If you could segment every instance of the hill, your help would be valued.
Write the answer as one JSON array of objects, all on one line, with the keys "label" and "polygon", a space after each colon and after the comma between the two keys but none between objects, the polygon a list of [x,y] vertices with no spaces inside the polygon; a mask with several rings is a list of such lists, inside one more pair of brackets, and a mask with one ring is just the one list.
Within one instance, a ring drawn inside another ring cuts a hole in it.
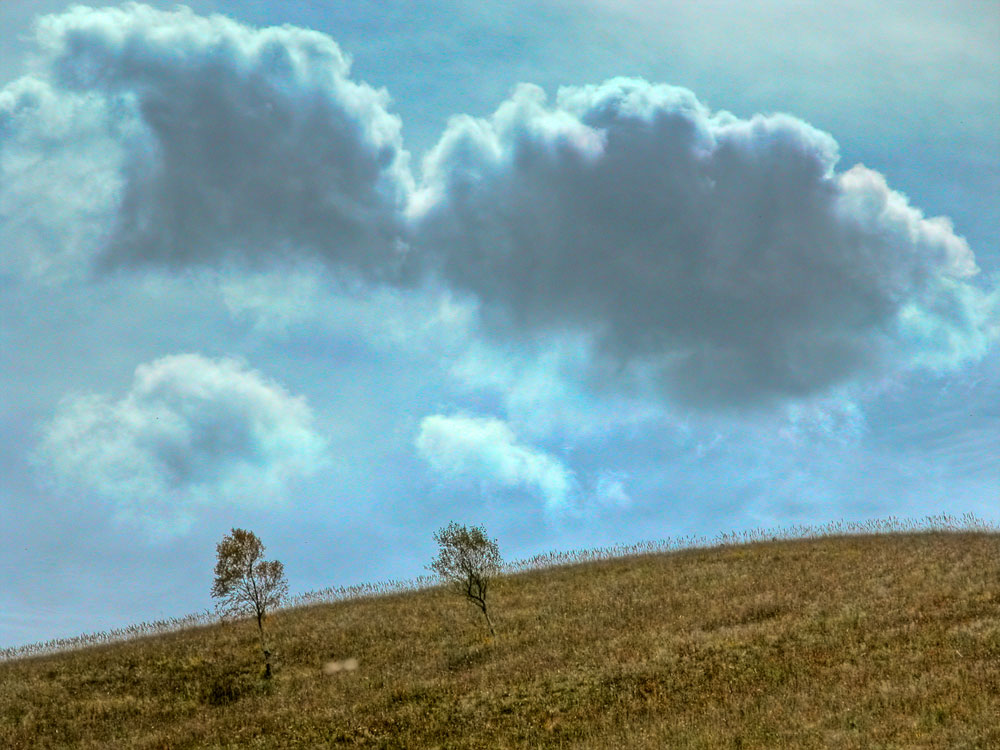
[{"label": "hill", "polygon": [[829,748],[1000,748],[1000,535],[995,533],[925,532],[785,540],[677,551],[541,569],[503,577],[494,592],[498,639],[490,641],[474,608],[439,588],[284,610],[273,617],[275,678],[262,681],[254,626],[246,622],[206,626],[119,643],[0,663],[0,748],[242,748],[315,747],[427,748]]}]

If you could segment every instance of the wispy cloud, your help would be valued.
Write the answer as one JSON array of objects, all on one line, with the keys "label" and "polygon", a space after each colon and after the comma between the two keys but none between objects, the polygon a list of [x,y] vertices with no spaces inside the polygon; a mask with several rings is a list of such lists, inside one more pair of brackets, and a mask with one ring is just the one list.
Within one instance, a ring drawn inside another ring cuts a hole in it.
[{"label": "wispy cloud", "polygon": [[418,452],[434,470],[448,477],[483,483],[504,489],[526,489],[543,497],[548,511],[564,510],[572,498],[576,482],[574,475],[560,460],[546,452],[519,442],[513,430],[503,421],[494,418],[460,415],[434,415],[423,418],[415,443]]},{"label": "wispy cloud", "polygon": [[434,471],[449,481],[478,486],[484,493],[502,495],[514,491],[525,491],[542,499],[549,521],[590,520],[600,513],[620,511],[633,503],[626,486],[628,475],[624,472],[600,469],[579,477],[565,461],[548,451],[529,444],[519,437],[507,422],[496,418],[464,414],[438,415],[424,417],[414,443],[418,453]]}]

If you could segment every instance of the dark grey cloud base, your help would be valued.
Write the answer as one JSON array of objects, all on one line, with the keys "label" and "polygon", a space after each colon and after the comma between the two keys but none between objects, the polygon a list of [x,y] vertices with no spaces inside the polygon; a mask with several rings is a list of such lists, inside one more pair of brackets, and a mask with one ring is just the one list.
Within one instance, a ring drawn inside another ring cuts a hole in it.
[{"label": "dark grey cloud base", "polygon": [[758,116],[748,121],[708,111],[687,90],[619,78],[597,86],[561,90],[553,107],[535,87],[523,86],[487,121],[456,119],[427,161],[418,233],[427,253],[448,283],[475,293],[496,325],[507,330],[576,328],[592,332],[603,359],[617,372],[635,365],[646,370],[676,399],[701,406],[739,404],[770,398],[808,396],[851,378],[908,366],[917,353],[935,349],[943,360],[960,360],[981,351],[986,299],[965,281],[977,272],[972,251],[944,219],[926,219],[876,173],[861,166],[835,173],[836,145],[831,137],[790,116]]},{"label": "dark grey cloud base", "polygon": [[[103,179],[68,208],[31,214],[33,246],[4,250],[33,257],[29,269],[44,275],[60,254],[98,271],[231,264],[279,265],[302,255],[322,258],[340,276],[405,286],[432,279],[478,302],[486,331],[515,340],[567,331],[592,342],[590,377],[595,385],[665,394],[671,402],[701,408],[739,407],[823,394],[838,386],[915,367],[945,369],[985,353],[995,333],[994,292],[971,279],[978,272],[972,250],[946,219],[925,217],[877,173],[860,165],[839,173],[834,138],[789,115],[742,118],[706,109],[688,90],[628,78],[561,90],[552,104],[539,88],[524,84],[488,119],[454,117],[415,181],[386,93],[349,79],[349,61],[325,34],[288,27],[254,30],[222,17],[129,6],[123,9],[77,9],[39,22],[40,64],[31,78],[10,84],[0,96],[0,213],[32,191],[46,195],[91,163]],[[20,164],[47,158],[64,171],[27,180]],[[72,140],[52,136],[57,127],[76,133]]]},{"label": "dark grey cloud base", "polygon": [[385,265],[397,236],[408,177],[398,118],[386,112],[387,94],[348,79],[349,62],[329,36],[290,26],[254,31],[222,16],[200,17],[187,10],[166,13],[135,5],[97,10],[78,7],[66,13],[40,19],[37,32],[43,67],[33,88],[57,102],[46,107],[36,92],[14,83],[0,111],[0,132],[7,131],[4,146],[34,148],[38,157],[78,146],[74,141],[56,141],[39,132],[29,144],[18,138],[18,126],[38,127],[32,120],[70,116],[77,133],[110,135],[120,152],[100,155],[115,162],[119,187],[113,198],[113,213],[91,257],[101,269],[155,264],[175,268],[238,256],[241,260],[280,259],[283,255],[316,250],[354,270]]}]

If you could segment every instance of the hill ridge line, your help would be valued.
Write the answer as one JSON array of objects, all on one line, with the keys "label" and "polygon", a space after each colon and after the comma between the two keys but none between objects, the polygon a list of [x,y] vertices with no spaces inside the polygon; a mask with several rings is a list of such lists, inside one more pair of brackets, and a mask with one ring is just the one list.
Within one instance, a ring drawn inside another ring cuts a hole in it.
[{"label": "hill ridge line", "polygon": [[[838,520],[819,525],[793,524],[786,527],[759,527],[742,531],[720,532],[714,537],[691,535],[628,543],[624,542],[583,550],[555,550],[504,563],[502,575],[513,575],[563,566],[698,549],[711,549],[762,543],[832,538],[844,536],[876,536],[912,533],[1000,533],[1000,524],[979,518],[970,512],[959,516],[943,513],[910,518],[893,516],[856,521]],[[172,633],[218,623],[221,619],[212,609],[207,609],[187,615],[131,624],[126,626],[69,637],[57,638],[0,649],[0,662],[4,662]],[[423,575],[408,579],[393,579],[342,586],[333,586],[291,596],[277,611],[285,611],[297,608],[419,591],[439,585],[439,580],[433,576]]]}]

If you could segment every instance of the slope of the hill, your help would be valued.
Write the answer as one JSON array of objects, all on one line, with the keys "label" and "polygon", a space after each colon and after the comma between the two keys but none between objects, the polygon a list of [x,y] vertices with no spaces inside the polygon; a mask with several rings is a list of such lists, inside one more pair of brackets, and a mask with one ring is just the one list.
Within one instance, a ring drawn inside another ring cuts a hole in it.
[{"label": "slope of the hill", "polygon": [[[1000,534],[922,533],[882,536],[805,539],[684,551],[537,571],[504,578],[494,592],[499,639],[491,643],[471,606],[438,589],[283,611],[270,622],[275,641],[275,678],[261,681],[255,632],[250,623],[206,627],[130,642],[0,664],[0,748],[263,748],[298,747],[447,748],[887,747],[1000,748]],[[358,668],[334,670],[329,662],[356,659]]]}]

